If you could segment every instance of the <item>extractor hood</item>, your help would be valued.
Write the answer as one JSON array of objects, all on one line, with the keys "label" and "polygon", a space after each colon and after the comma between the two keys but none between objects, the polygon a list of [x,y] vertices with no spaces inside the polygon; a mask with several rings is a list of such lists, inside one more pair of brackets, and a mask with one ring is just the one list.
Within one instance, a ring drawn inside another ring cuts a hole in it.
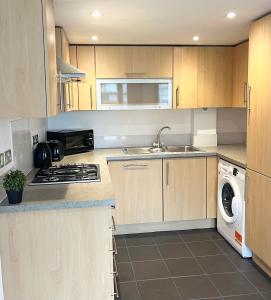
[{"label": "extractor hood", "polygon": [[84,78],[86,77],[86,73],[71,65],[64,61],[62,58],[58,57],[57,60],[57,68],[59,79],[62,82],[76,81],[80,81]]}]

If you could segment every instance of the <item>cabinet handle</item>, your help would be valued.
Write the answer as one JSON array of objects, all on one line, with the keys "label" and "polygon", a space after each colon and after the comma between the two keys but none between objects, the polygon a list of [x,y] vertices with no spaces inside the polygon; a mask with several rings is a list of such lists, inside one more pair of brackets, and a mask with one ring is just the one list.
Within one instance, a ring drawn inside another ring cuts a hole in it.
[{"label": "cabinet handle", "polygon": [[125,72],[125,75],[128,77],[142,77],[146,75],[146,72]]},{"label": "cabinet handle", "polygon": [[177,86],[176,91],[176,108],[180,107],[179,106],[179,86]]},{"label": "cabinet handle", "polygon": [[247,82],[244,82],[244,84],[243,97],[245,106],[247,106],[247,98],[248,94],[247,96],[248,90],[248,86]]},{"label": "cabinet handle", "polygon": [[140,167],[138,168],[144,167],[148,167],[148,165],[144,164],[126,164],[128,165],[123,165],[124,168],[133,168]]},{"label": "cabinet handle", "polygon": [[90,85],[90,106],[92,111],[92,105],[93,107],[92,100],[92,85]]},{"label": "cabinet handle", "polygon": [[169,162],[167,162],[166,165],[166,184],[168,187],[169,183]]},{"label": "cabinet handle", "polygon": [[116,276],[114,273],[114,293],[110,296],[114,297],[119,298],[119,290],[118,289]]},{"label": "cabinet handle", "polygon": [[247,109],[249,113],[251,110],[251,86],[248,86],[248,102]]},{"label": "cabinet handle", "polygon": [[114,247],[110,250],[108,251],[112,252],[112,253],[117,255],[118,253],[117,249],[116,244],[115,236],[113,234],[112,239],[112,247]]}]

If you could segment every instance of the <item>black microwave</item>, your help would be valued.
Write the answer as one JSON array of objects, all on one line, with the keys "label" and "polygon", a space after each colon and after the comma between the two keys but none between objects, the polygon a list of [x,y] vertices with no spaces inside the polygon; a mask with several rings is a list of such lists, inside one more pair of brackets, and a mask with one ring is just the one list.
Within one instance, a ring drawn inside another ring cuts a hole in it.
[{"label": "black microwave", "polygon": [[53,140],[57,140],[62,142],[63,146],[64,155],[67,155],[79,153],[86,152],[90,151],[94,149],[94,135],[93,130],[63,130],[59,131],[47,131],[47,139],[48,141]]}]

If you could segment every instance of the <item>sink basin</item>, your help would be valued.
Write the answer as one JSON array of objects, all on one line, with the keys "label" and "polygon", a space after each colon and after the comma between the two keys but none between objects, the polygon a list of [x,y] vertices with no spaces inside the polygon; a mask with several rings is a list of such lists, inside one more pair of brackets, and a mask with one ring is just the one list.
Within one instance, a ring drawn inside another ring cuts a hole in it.
[{"label": "sink basin", "polygon": [[161,148],[151,147],[139,147],[127,148],[123,148],[123,152],[128,155],[142,155],[156,153],[182,153],[201,152],[201,150],[195,147],[191,146],[168,146],[166,147]]}]

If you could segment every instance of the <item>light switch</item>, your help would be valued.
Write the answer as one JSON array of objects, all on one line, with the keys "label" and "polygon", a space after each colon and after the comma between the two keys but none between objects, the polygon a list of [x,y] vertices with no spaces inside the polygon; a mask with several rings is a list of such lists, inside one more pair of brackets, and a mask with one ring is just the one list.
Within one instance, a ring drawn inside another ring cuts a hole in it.
[{"label": "light switch", "polygon": [[9,150],[5,151],[4,155],[4,159],[5,163],[4,164],[6,165],[12,162],[12,153],[10,148]]}]

